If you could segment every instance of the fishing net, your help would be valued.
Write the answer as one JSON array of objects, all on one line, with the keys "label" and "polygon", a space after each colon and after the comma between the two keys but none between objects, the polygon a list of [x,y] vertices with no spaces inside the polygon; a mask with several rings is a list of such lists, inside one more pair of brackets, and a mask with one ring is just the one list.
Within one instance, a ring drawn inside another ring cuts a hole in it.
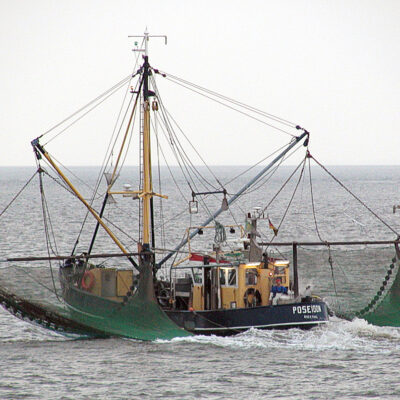
[{"label": "fishing net", "polygon": [[[321,296],[327,301],[331,309],[339,316],[350,319],[357,317],[363,318],[377,325],[387,325],[400,326],[400,304],[399,287],[400,279],[398,275],[399,265],[394,245],[370,245],[357,246],[352,245],[328,246],[298,246],[297,250],[300,292],[310,285],[314,294]],[[292,252],[281,249],[270,254],[292,259]]]}]

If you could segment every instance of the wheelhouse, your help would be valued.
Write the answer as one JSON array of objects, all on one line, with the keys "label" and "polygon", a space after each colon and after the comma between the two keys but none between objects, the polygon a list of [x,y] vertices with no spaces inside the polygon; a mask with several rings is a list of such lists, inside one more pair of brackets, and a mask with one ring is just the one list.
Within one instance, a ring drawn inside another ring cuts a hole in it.
[{"label": "wheelhouse", "polygon": [[280,299],[280,304],[289,301],[294,297],[290,281],[289,261],[269,258],[266,262],[228,263],[224,264],[219,263],[180,267],[182,266],[172,267],[171,271],[181,272],[181,276],[171,280],[171,290],[170,307],[177,309],[185,309],[199,311],[203,310],[244,308],[271,305],[271,291],[278,279],[288,295],[284,299]]}]

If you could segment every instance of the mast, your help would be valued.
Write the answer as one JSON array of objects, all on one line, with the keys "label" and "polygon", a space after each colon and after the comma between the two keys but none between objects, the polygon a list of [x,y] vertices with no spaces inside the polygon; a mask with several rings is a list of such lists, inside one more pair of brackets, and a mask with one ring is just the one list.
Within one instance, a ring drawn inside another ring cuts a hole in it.
[{"label": "mast", "polygon": [[152,247],[155,247],[154,217],[153,212],[153,196],[167,197],[153,192],[151,166],[151,148],[150,125],[150,97],[155,95],[155,93],[149,89],[149,77],[151,73],[148,58],[148,44],[150,37],[163,37],[167,45],[167,37],[163,35],[150,35],[146,29],[143,36],[134,35],[128,37],[139,37],[144,39],[144,49],[138,49],[134,51],[144,51],[144,63],[142,67],[143,75],[142,82],[143,104],[143,148],[142,152],[143,160],[143,188],[139,195],[142,201],[143,210],[142,221],[142,235],[143,241],[142,245],[144,251],[150,251],[150,239]]},{"label": "mast", "polygon": [[149,93],[148,82],[149,72],[148,53],[147,55],[148,47],[147,43],[148,41],[148,33],[145,31],[145,50],[143,70],[143,99],[144,115],[143,124],[144,122],[143,131],[143,191],[142,195],[143,213],[142,219],[143,233],[143,246],[144,250],[149,250],[150,246],[150,229],[152,217],[151,212],[152,185],[151,172],[151,157],[150,150],[151,146],[150,139],[150,112]]}]

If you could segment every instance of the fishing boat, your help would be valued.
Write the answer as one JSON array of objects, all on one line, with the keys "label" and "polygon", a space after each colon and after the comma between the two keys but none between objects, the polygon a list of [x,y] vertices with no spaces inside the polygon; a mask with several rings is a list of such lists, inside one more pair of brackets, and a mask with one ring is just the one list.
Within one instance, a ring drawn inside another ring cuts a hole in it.
[{"label": "fishing boat", "polygon": [[[96,219],[99,225],[112,235],[101,217],[109,195],[137,196],[142,204],[142,239],[136,262],[131,255],[127,256],[134,267],[129,269],[105,268],[89,262],[92,245],[83,259],[72,257],[66,260],[60,268],[63,297],[70,310],[72,319],[108,333],[137,338],[173,337],[183,335],[187,332],[209,334],[234,334],[250,328],[272,328],[311,327],[328,322],[327,305],[320,299],[310,296],[301,297],[298,288],[297,268],[290,280],[289,261],[272,259],[262,253],[256,242],[258,214],[254,212],[247,215],[246,222],[251,228],[244,239],[242,227],[241,247],[236,248],[234,258],[227,262],[226,254],[218,248],[218,243],[214,242],[215,259],[205,254],[197,256],[189,251],[189,259],[195,261],[196,265],[180,267],[177,261],[171,267],[171,272],[179,268],[183,273],[166,282],[157,281],[157,271],[190,240],[209,227],[210,222],[221,230],[226,229],[215,219],[224,211],[247,189],[263,175],[297,144],[308,140],[308,132],[302,128],[300,135],[248,184],[228,200],[226,190],[222,188],[212,192],[193,192],[189,208],[192,213],[197,211],[197,197],[213,194],[223,194],[223,205],[211,216],[198,227],[192,229],[187,238],[161,260],[156,260],[154,240],[153,197],[164,195],[155,193],[152,185],[150,123],[151,113],[160,113],[162,105],[155,85],[150,83],[150,77],[160,72],[151,67],[147,49],[149,37],[146,33],[144,39],[145,45],[143,63],[138,72],[139,82],[132,94],[135,98],[132,116],[137,105],[141,105],[142,156],[143,162],[142,187],[132,191],[128,186],[122,193],[113,190],[117,166],[109,179],[110,183],[99,215],[88,205],[88,209]],[[44,157],[58,173],[65,183],[70,182],[37,139],[32,144],[39,158]],[[129,253],[115,237],[111,236],[123,253]],[[69,185],[76,195],[81,196],[73,186]],[[126,132],[130,130],[129,123]],[[139,272],[136,276],[134,270]]]},{"label": "fishing boat", "polygon": [[[146,32],[142,38],[144,47],[135,49],[142,57],[142,64],[118,86],[129,84],[128,101],[117,160],[110,170],[103,170],[107,188],[99,210],[93,204],[94,195],[89,201],[78,190],[42,142],[43,135],[33,140],[32,144],[38,167],[37,172],[40,178],[50,171],[56,174],[64,187],[84,206],[96,222],[88,248],[84,251],[77,251],[78,239],[69,255],[50,254],[46,257],[10,258],[6,261],[55,260],[59,262],[60,297],[63,304],[62,312],[38,306],[12,295],[4,289],[0,290],[0,300],[5,307],[55,330],[104,336],[119,336],[143,340],[168,339],[198,334],[233,335],[252,328],[267,329],[310,328],[325,324],[329,321],[329,310],[326,302],[308,287],[300,288],[299,277],[301,270],[297,258],[298,245],[295,241],[281,244],[292,248],[292,260],[268,252],[279,231],[272,222],[265,207],[252,207],[241,214],[244,223],[221,223],[218,219],[229,212],[232,206],[274,170],[290,152],[303,147],[305,152],[304,162],[311,157],[308,148],[310,134],[306,129],[235,101],[231,102],[237,109],[241,108],[271,118],[296,132],[287,145],[274,153],[267,165],[260,168],[249,181],[233,192],[219,178],[213,186],[193,167],[173,132],[174,121],[164,106],[156,78],[176,80],[184,86],[190,87],[189,83],[153,67],[149,59],[148,45],[151,35]],[[168,239],[170,244],[175,239],[175,246],[161,246],[156,243],[157,229],[155,199],[168,203],[168,195],[154,189],[152,159],[159,146],[152,149],[152,130],[162,121],[183,174],[194,174],[203,185],[187,178],[189,199],[185,212],[195,219],[199,214],[199,208],[205,208],[207,217],[187,227],[184,233]],[[115,232],[115,226],[107,221],[105,211],[117,196],[135,202],[139,224],[138,237],[134,242],[135,249],[128,248]],[[126,147],[136,125],[139,131],[139,176],[138,189],[126,183],[121,189],[117,187],[121,164],[127,153]],[[106,233],[119,251],[92,253],[100,230]],[[260,240],[259,225],[261,221],[266,223],[273,238],[266,242]],[[209,198],[214,205],[223,200],[214,212],[204,203]],[[206,90],[207,95],[225,101],[230,99]],[[214,239],[207,243],[203,241],[206,232],[214,234]],[[201,238],[200,250],[194,248],[194,242]],[[227,240],[227,233],[238,236],[231,240]],[[328,245],[322,241],[317,245]],[[201,91],[199,86],[191,87]]]}]

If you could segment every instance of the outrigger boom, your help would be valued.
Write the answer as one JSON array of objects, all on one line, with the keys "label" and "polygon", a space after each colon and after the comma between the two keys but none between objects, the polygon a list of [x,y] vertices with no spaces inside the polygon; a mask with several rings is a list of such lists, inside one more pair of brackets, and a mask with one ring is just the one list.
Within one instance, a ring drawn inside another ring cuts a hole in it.
[{"label": "outrigger boom", "polygon": [[[281,159],[297,144],[305,137],[304,146],[308,145],[309,136],[309,132],[297,125],[296,128],[304,132],[299,136],[294,138],[292,142],[276,157],[265,167],[250,181],[245,185],[234,195],[228,200],[228,207],[238,198],[249,188],[272,167]],[[201,228],[197,228],[172,251],[165,256],[157,265],[157,270],[169,259],[178,251],[184,246],[194,237],[199,233],[200,229]],[[216,211],[213,215],[206,219],[200,226],[206,226],[225,210],[221,207],[220,209]]]}]

